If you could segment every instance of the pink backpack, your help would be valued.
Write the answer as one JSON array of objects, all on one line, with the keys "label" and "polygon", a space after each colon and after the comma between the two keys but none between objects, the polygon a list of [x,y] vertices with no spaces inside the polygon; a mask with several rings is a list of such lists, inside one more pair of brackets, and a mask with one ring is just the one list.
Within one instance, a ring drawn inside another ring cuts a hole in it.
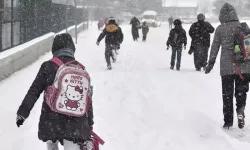
[{"label": "pink backpack", "polygon": [[50,60],[59,66],[59,68],[57,71],[55,79],[52,85],[48,87],[46,91],[45,92],[45,98],[46,102],[51,109],[52,111],[70,116],[79,117],[84,116],[87,112],[89,108],[91,101],[90,77],[85,68],[83,65],[77,62],[77,64],[72,64],[76,62],[77,61],[74,61],[68,62],[64,64],[59,58],[55,57],[54,58]]}]

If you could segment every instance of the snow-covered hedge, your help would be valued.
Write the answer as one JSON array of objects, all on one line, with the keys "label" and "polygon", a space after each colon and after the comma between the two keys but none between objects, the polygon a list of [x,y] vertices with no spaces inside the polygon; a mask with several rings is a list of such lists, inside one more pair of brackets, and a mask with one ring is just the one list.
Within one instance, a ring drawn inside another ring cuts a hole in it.
[{"label": "snow-covered hedge", "polygon": [[[24,68],[34,62],[41,56],[45,54],[47,52],[51,51],[53,40],[56,33],[51,32],[45,35],[32,40],[28,42],[10,49],[0,53],[0,81],[4,80],[5,79],[15,72]],[[68,33],[72,35],[72,37],[75,37],[75,26],[73,26],[68,28]],[[78,33],[82,31],[83,29],[83,24],[79,24],[77,27],[77,31]],[[66,29],[62,31],[58,33],[65,33]]]}]

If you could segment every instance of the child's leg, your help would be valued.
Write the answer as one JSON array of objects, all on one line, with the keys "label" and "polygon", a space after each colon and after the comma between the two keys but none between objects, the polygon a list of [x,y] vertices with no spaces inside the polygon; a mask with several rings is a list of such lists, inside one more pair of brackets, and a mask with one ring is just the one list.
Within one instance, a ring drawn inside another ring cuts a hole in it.
[{"label": "child's leg", "polygon": [[181,61],[182,54],[182,50],[183,49],[179,48],[177,50],[177,63],[176,68],[179,69],[180,69]]},{"label": "child's leg", "polygon": [[46,142],[47,146],[47,150],[59,150],[58,146],[58,142],[54,143],[52,141],[48,141]]},{"label": "child's leg", "polygon": [[107,66],[111,66],[110,58],[111,54],[111,49],[110,45],[106,45],[105,53],[105,57],[107,65]]},{"label": "child's leg", "polygon": [[143,41],[147,40],[146,39],[146,34],[143,34]]},{"label": "child's leg", "polygon": [[171,67],[174,67],[175,66],[176,52],[176,48],[174,47],[172,47],[172,52],[171,61],[170,65],[171,63]]},{"label": "child's leg", "polygon": [[77,144],[70,141],[64,140],[63,139],[64,146],[64,150],[80,150],[80,146]]}]

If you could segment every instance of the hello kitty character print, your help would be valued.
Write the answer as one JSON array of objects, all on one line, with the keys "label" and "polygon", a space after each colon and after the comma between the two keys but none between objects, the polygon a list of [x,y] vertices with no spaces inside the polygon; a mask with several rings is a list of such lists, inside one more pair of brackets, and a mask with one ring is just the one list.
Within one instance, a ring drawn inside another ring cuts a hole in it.
[{"label": "hello kitty character print", "polygon": [[82,100],[83,96],[82,93],[83,95],[83,87],[81,86],[73,86],[69,85],[68,84],[67,89],[65,93],[65,97],[68,99],[64,101],[64,103],[66,107],[66,109],[70,110],[75,111],[80,107],[80,105],[79,101]]},{"label": "hello kitty character print", "polygon": [[47,103],[51,109],[52,110],[59,113],[71,116],[80,117],[86,114],[87,111],[91,102],[90,79],[89,75],[85,69],[81,64],[72,64],[72,62],[66,63],[65,64],[62,62],[57,59],[59,58],[53,58],[52,61],[56,63],[59,67],[60,66],[58,70],[56,75],[55,80],[52,86],[49,86],[45,93],[45,98]]}]

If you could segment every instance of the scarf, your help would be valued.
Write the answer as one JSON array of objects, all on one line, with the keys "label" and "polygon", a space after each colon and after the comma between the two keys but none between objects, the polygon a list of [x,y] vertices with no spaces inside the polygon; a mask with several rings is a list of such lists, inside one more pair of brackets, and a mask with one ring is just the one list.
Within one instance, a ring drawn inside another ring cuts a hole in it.
[{"label": "scarf", "polygon": [[74,55],[75,52],[73,50],[66,48],[65,49],[61,49],[53,53],[53,57],[59,57],[64,56],[68,57],[75,58]]}]

